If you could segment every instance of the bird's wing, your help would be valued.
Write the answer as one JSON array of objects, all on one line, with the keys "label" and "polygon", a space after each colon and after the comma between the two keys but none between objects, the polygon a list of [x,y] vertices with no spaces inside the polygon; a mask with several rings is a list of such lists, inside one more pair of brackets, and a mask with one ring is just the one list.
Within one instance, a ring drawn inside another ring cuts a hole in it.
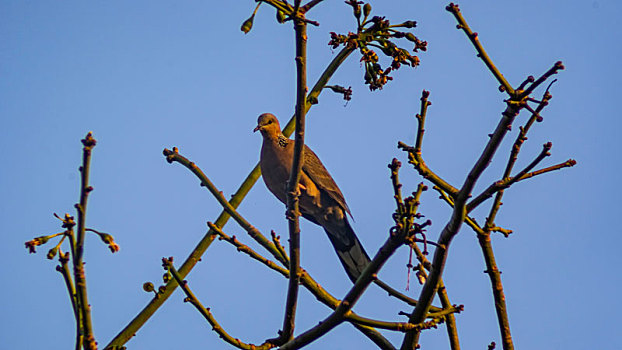
[{"label": "bird's wing", "polygon": [[305,145],[304,150],[304,157],[303,170],[315,184],[320,189],[324,191],[334,200],[335,200],[342,209],[352,216],[352,215],[343,195],[335,182],[329,173],[315,153],[310,148]]}]

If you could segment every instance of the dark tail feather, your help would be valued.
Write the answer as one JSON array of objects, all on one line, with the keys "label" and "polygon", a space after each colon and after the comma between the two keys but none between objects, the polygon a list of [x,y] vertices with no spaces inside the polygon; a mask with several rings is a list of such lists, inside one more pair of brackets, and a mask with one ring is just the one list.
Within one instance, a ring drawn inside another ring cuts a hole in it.
[{"label": "dark tail feather", "polygon": [[325,229],[326,232],[344,268],[348,276],[354,284],[366,266],[371,261],[356,235],[346,218],[344,216],[345,226],[339,234],[334,234]]}]

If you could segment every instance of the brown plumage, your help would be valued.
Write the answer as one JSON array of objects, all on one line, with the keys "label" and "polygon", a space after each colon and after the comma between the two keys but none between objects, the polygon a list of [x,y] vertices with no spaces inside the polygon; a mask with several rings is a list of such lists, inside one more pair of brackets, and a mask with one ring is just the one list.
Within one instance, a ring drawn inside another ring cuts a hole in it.
[{"label": "brown plumage", "polygon": [[[303,164],[299,187],[300,191],[299,204],[301,215],[310,221],[323,227],[350,279],[354,282],[370,260],[348,221],[347,214],[351,214],[343,195],[330,174],[313,151],[305,145],[303,153]],[[264,181],[269,190],[282,202],[286,203],[287,183],[289,179],[293,162],[294,142],[283,135],[277,118],[268,112],[259,116],[257,126],[253,131],[260,131],[263,137],[260,159],[260,165]]]}]

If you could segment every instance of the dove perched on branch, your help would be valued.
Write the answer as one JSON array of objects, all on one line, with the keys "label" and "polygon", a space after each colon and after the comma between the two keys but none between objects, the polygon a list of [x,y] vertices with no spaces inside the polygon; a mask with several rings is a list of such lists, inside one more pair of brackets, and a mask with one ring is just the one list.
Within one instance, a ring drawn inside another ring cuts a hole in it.
[{"label": "dove perched on branch", "polygon": [[[305,145],[303,153],[303,163],[299,186],[300,195],[299,200],[299,207],[302,217],[324,228],[349,278],[354,282],[359,276],[370,260],[348,221],[347,215],[352,216],[343,195],[330,174],[313,151]],[[263,137],[263,141],[260,157],[260,165],[264,181],[269,190],[283,203],[287,203],[287,183],[289,179],[293,162],[294,142],[283,135],[277,118],[268,112],[259,116],[257,125],[254,131],[260,131]]]}]

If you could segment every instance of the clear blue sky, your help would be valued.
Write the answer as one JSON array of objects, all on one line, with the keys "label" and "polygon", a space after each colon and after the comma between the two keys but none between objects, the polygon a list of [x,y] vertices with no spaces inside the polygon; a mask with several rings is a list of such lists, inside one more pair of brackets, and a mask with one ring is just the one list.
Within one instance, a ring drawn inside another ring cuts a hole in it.
[{"label": "clear blue sky", "polygon": [[[173,256],[181,263],[221,210],[215,201],[186,169],[166,163],[160,151],[174,146],[201,167],[228,197],[258,160],[261,137],[252,133],[258,114],[271,111],[285,121],[294,111],[295,77],[292,25],[278,25],[269,6],[260,7],[253,30],[246,36],[238,29],[254,8],[254,2],[160,1],[4,1],[0,2],[0,145],[5,158],[0,175],[0,228],[4,242],[4,285],[0,292],[0,347],[10,349],[67,349],[73,346],[74,321],[61,277],[45,257],[46,247],[29,256],[22,244],[33,237],[61,231],[52,213],[71,212],[78,197],[78,168],[81,157],[80,139],[91,129],[99,143],[94,152],[88,226],[114,234],[122,250],[113,256],[94,236],[87,239],[86,265],[96,336],[102,347],[152,298],[140,288],[145,281],[160,282],[160,257]],[[518,165],[528,164],[546,141],[553,141],[552,155],[544,166],[575,158],[578,166],[521,183],[507,193],[497,223],[516,232],[509,238],[493,237],[506,293],[513,336],[518,349],[621,349],[617,317],[621,310],[621,232],[614,219],[620,214],[620,128],[617,84],[621,81],[619,36],[622,5],[617,1],[528,1],[512,2],[461,2],[462,12],[508,80],[516,85],[529,75],[540,75],[559,59],[567,66],[551,90],[554,97],[525,145]],[[429,51],[421,55],[422,65],[414,71],[404,66],[384,90],[372,93],[364,86],[358,57],[352,56],[330,82],[353,87],[353,100],[345,106],[339,96],[325,92],[308,116],[307,142],[323,160],[344,193],[355,217],[354,227],[369,252],[374,253],[387,236],[393,204],[387,165],[394,156],[406,163],[405,155],[396,149],[397,140],[413,144],[419,98],[422,88],[432,92],[423,154],[428,164],[456,185],[461,183],[497,122],[504,105],[496,83],[440,1],[374,1],[374,12],[395,21],[418,20],[416,34],[429,42]],[[216,241],[188,279],[191,287],[228,331],[246,341],[260,343],[280,329],[286,280],[237,253],[228,244]],[[465,305],[465,311],[457,317],[463,349],[484,349],[491,340],[500,344],[488,278],[475,235],[465,226],[452,245],[445,280],[452,302]],[[178,291],[127,345],[132,349],[227,348]],[[302,265],[338,298],[351,286],[322,230],[313,224],[302,224]],[[326,1],[309,15],[322,26],[309,29],[309,80],[313,83],[333,55],[327,44],[330,32],[355,30],[349,7],[341,1]],[[283,206],[258,182],[239,210],[263,232],[288,235]],[[409,310],[372,287],[354,310],[363,315],[388,320],[401,320],[396,312]],[[374,349],[370,342],[345,323],[309,349]],[[431,190],[424,195],[421,210],[433,223],[428,236],[435,240],[451,212]],[[330,311],[302,291],[297,330],[302,331],[325,317]],[[381,277],[403,290],[408,252],[402,248],[382,271]],[[496,161],[476,188],[480,190],[500,176],[511,144],[505,141]],[[443,329],[424,333],[423,349],[448,347]],[[421,178],[406,165],[401,174],[406,190],[413,190]],[[251,242],[235,223],[229,223],[224,231]],[[486,210],[474,213],[482,222]],[[516,136],[518,122],[508,141]],[[411,285],[412,296],[420,290]]]}]

